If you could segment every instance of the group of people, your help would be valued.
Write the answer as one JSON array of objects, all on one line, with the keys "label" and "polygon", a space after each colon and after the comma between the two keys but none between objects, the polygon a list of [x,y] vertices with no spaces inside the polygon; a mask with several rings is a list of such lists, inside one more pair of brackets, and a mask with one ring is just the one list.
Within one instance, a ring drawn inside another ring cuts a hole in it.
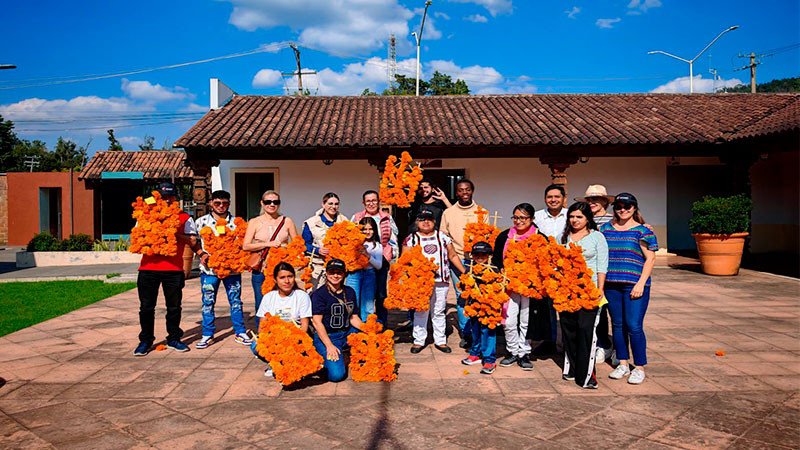
[{"label": "group of people", "polygon": [[[363,209],[349,220],[360,225],[366,237],[363,252],[370,258],[367,267],[349,273],[343,260],[327,258],[330,252],[323,242],[328,228],[347,219],[339,212],[340,198],[333,192],[323,195],[321,208],[302,224],[301,232],[312,267],[311,295],[297,285],[295,269],[287,263],[278,264],[270,275],[254,270],[251,281],[255,297],[256,322],[268,312],[313,334],[314,346],[324,359],[323,373],[331,381],[342,381],[347,375],[343,357],[348,334],[358,330],[371,313],[386,325],[389,314],[383,305],[390,263],[402,252],[416,246],[437,265],[429,310],[409,312],[408,321],[397,326],[413,332],[412,355],[421,352],[428,342],[428,322],[432,325],[434,349],[451,354],[446,335],[446,298],[452,285],[457,299],[459,346],[469,352],[462,364],[482,364],[481,373],[492,374],[498,365],[496,330],[465,316],[465,308],[474,299],[462,298],[459,276],[477,263],[500,273],[509,242],[523,240],[536,233],[554,238],[561,245],[579,244],[595,284],[604,294],[598,309],[556,313],[548,299],[534,300],[513,292],[503,310],[503,326],[507,355],[498,362],[501,367],[517,366],[523,370],[533,370],[531,355],[539,357],[556,355],[559,324],[564,358],[563,378],[586,388],[597,388],[595,364],[611,359],[616,366],[609,376],[639,385],[645,379],[646,345],[643,322],[649,300],[650,276],[658,247],[655,235],[640,214],[637,198],[625,192],[611,197],[602,185],[590,185],[584,196],[565,209],[565,189],[559,185],[547,186],[544,195],[545,208],[538,211],[529,203],[521,203],[512,210],[512,227],[500,233],[495,242],[477,242],[468,253],[463,250],[466,224],[478,221],[473,182],[462,178],[456,185],[454,204],[430,180],[424,179],[409,212],[409,233],[399,245],[398,228],[392,216],[380,209],[378,192],[369,189],[362,196]],[[242,310],[240,273],[221,278],[205,265],[209,256],[195,230],[225,218],[231,230],[235,227],[230,208],[230,193],[215,190],[210,201],[210,213],[194,221],[182,212],[177,257],[143,256],[138,278],[141,331],[135,355],[146,355],[152,347],[155,300],[159,284],[163,284],[167,307],[167,346],[181,352],[189,349],[181,340],[180,307],[183,274],[181,264],[182,246],[189,245],[201,259],[202,335],[195,348],[202,349],[214,343],[214,308],[220,284],[224,285],[230,305],[235,342],[255,348],[255,339],[247,333]],[[267,255],[269,249],[286,245],[299,235],[292,219],[280,214],[280,195],[269,190],[261,196],[262,213],[249,221],[242,249]],[[175,186],[165,182],[158,188],[166,201],[175,201]],[[262,286],[267,276],[273,276],[275,288],[263,296]],[[610,313],[613,341],[607,334]],[[629,362],[629,346],[633,354],[633,371]],[[533,350],[530,342],[542,342]]]}]

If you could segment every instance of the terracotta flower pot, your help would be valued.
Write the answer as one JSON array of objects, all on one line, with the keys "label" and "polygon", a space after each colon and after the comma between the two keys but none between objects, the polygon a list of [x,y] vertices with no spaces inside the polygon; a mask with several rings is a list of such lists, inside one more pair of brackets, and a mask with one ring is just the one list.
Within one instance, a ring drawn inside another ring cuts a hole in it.
[{"label": "terracotta flower pot", "polygon": [[715,235],[703,233],[692,234],[696,240],[699,257],[703,272],[710,275],[717,275],[726,276],[737,275],[739,271],[745,239],[750,233],[736,233],[728,235]]},{"label": "terracotta flower pot", "polygon": [[184,248],[183,259],[183,269],[186,279],[188,279],[191,273],[194,255],[194,253],[190,247],[187,244]]}]

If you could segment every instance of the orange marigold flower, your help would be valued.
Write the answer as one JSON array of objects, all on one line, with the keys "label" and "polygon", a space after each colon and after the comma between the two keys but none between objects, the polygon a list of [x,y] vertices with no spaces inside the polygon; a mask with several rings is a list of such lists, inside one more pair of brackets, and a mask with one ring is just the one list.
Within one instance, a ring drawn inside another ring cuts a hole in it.
[{"label": "orange marigold flower", "polygon": [[224,278],[233,273],[240,273],[247,270],[247,263],[250,253],[242,249],[244,238],[247,228],[247,222],[239,217],[234,217],[233,227],[224,219],[218,219],[215,228],[205,227],[198,232],[203,240],[203,248],[209,255],[206,266],[213,270],[219,278]]},{"label": "orange marigold flower", "polygon": [[428,310],[435,283],[435,273],[438,269],[437,265],[423,255],[421,247],[417,245],[404,252],[398,259],[396,263],[391,265],[388,286],[388,295],[383,305],[389,309],[410,309],[422,311]]},{"label": "orange marigold flower", "polygon": [[177,239],[176,234],[180,226],[180,220],[179,216],[181,209],[177,202],[168,203],[162,199],[161,194],[157,191],[151,191],[152,199],[145,200],[141,197],[137,197],[136,201],[132,203],[133,209],[132,217],[138,222],[131,231],[131,244],[128,250],[132,253],[147,255],[175,256],[177,252]]},{"label": "orange marigold flower", "polygon": [[366,381],[393,381],[397,379],[396,367],[397,363],[394,356],[393,341],[394,334],[392,330],[382,331],[384,326],[377,322],[376,314],[370,314],[360,333],[348,335],[347,341],[351,348],[351,354],[349,367],[353,380],[357,382]]},{"label": "orange marigold flower", "polygon": [[260,356],[268,361],[277,379],[284,387],[320,370],[323,365],[323,359],[315,349],[311,337],[294,324],[283,321],[277,316],[273,316],[268,313],[260,320],[256,349]]},{"label": "orange marigold flower", "polygon": [[725,356],[725,351],[721,350],[717,350],[715,353],[716,356]]},{"label": "orange marigold flower", "polygon": [[265,294],[273,289],[275,284],[273,276],[274,268],[281,262],[286,262],[296,269],[300,280],[307,284],[311,278],[311,270],[308,266],[311,260],[305,254],[306,249],[304,239],[300,236],[296,236],[286,247],[277,247],[270,249],[265,262],[263,271],[265,278],[262,288],[262,293]]},{"label": "orange marigold flower", "polygon": [[361,231],[360,227],[352,222],[348,221],[344,221],[335,224],[328,229],[323,240],[323,246],[331,251],[326,258],[326,261],[336,258],[342,260],[346,265],[347,271],[350,272],[366,268],[369,262],[369,258],[364,249],[364,244],[366,237]]},{"label": "orange marigold flower", "polygon": [[164,344],[160,344],[155,347],[156,352],[157,351],[162,351],[166,349],[166,345]]},{"label": "orange marigold flower", "polygon": [[500,231],[497,227],[486,222],[486,216],[488,215],[488,211],[479,206],[474,212],[478,217],[477,222],[473,223],[468,223],[465,228],[464,239],[464,252],[471,252],[473,245],[478,242],[485,242],[489,244],[493,247],[497,237],[500,233]]},{"label": "orange marigold flower", "polygon": [[476,317],[480,323],[494,330],[502,321],[502,305],[510,299],[506,291],[504,278],[503,274],[495,272],[485,265],[475,263],[471,271],[461,275],[460,282],[462,290],[461,298],[475,300],[464,307],[464,312],[467,317]]},{"label": "orange marigold flower", "polygon": [[389,205],[394,205],[403,208],[409,207],[414,200],[419,184],[422,179],[422,169],[418,166],[411,167],[413,159],[408,152],[402,152],[399,163],[396,156],[390,155],[387,159],[380,183],[379,196],[382,203]]}]

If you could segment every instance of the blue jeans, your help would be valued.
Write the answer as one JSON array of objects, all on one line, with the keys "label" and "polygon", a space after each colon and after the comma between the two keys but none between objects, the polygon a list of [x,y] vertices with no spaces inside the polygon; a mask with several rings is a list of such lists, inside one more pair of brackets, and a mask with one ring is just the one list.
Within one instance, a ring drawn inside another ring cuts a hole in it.
[{"label": "blue jeans", "polygon": [[650,287],[645,287],[642,297],[631,300],[630,293],[634,285],[623,283],[605,283],[604,292],[608,302],[608,308],[611,318],[613,334],[613,340],[617,358],[624,361],[629,359],[628,345],[629,343],[633,354],[634,365],[639,366],[647,365],[646,350],[646,338],[643,329],[643,320],[649,303]]},{"label": "blue jeans", "polygon": [[[450,273],[451,281],[454,288],[457,304],[458,326],[462,333],[462,338],[469,339],[471,338],[469,329],[464,330],[467,325],[467,318],[464,313],[464,304],[465,300],[461,296],[461,291],[458,285],[459,283],[459,278],[451,267]],[[462,264],[466,265],[466,260],[462,260]]]},{"label": "blue jeans", "polygon": [[475,318],[469,318],[466,328],[471,329],[472,337],[472,345],[470,349],[470,355],[482,358],[484,364],[494,364],[496,361],[496,329],[491,329],[487,326],[483,325]]},{"label": "blue jeans", "polygon": [[[265,280],[265,275],[261,272],[256,273],[252,273],[251,282],[254,291],[255,303],[255,312],[257,313],[261,303],[263,297],[262,290],[262,286]],[[257,333],[259,329],[259,318],[254,312],[255,328]]]},{"label": "blue jeans", "polygon": [[[338,361],[332,361],[326,358],[327,350],[325,345],[320,339],[318,334],[314,334],[313,343],[316,350],[322,357],[324,361],[323,369],[327,374],[328,380],[332,382],[340,382],[346,379],[347,375],[347,369],[344,358],[344,354],[340,354]],[[328,333],[328,336],[334,346],[338,348],[341,352],[346,343],[348,331],[339,331],[341,332]]]},{"label": "blue jeans", "polygon": [[230,306],[230,314],[233,328],[235,333],[237,334],[246,332],[243,317],[241,295],[241,275],[237,274],[221,279],[215,276],[201,273],[202,307],[202,336],[213,336],[216,330],[215,325],[215,305],[220,282],[224,285]]},{"label": "blue jeans", "polygon": [[360,309],[360,316],[362,321],[366,322],[367,318],[369,314],[374,314],[376,310],[375,306],[376,290],[376,270],[369,268],[349,273],[344,284],[354,289],[356,294],[356,298]]},{"label": "blue jeans", "polygon": [[257,340],[255,339],[250,343],[250,348],[253,354],[260,360],[266,363],[267,361],[260,355],[256,349],[257,344]]}]

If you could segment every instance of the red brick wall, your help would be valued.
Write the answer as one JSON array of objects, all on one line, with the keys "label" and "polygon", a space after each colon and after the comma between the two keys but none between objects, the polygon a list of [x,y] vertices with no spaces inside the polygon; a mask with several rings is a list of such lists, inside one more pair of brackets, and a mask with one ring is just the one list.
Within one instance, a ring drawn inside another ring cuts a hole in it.
[{"label": "red brick wall", "polygon": [[25,172],[7,173],[8,195],[8,245],[26,245],[33,236],[39,232],[39,188],[61,188],[62,237],[67,237],[73,232],[70,211],[71,203],[73,209],[72,216],[75,220],[74,229],[75,234],[84,233],[94,237],[94,192],[87,189],[84,182],[78,180],[78,173],[73,173],[73,199],[70,203],[70,174],[66,172],[29,173]]},{"label": "red brick wall", "polygon": [[0,245],[5,245],[8,241],[8,215],[7,192],[7,176],[3,173],[0,177]]}]

